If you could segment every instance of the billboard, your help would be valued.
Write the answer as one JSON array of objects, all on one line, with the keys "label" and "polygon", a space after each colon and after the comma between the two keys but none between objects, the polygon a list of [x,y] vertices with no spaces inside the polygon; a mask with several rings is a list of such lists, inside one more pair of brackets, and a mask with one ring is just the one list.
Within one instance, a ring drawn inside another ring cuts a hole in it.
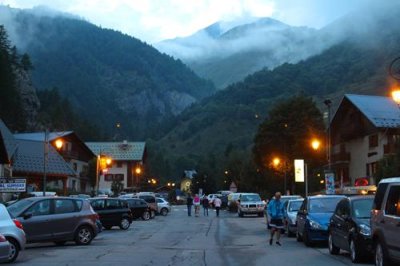
[{"label": "billboard", "polygon": [[3,193],[11,193],[22,192],[26,192],[26,179],[22,179],[6,178],[0,178],[0,192]]},{"label": "billboard", "polygon": [[326,190],[326,194],[335,194],[335,176],[333,172],[325,172],[325,180]]},{"label": "billboard", "polygon": [[295,159],[294,162],[295,178],[295,182],[304,182],[305,177],[304,170],[304,160],[300,159]]}]

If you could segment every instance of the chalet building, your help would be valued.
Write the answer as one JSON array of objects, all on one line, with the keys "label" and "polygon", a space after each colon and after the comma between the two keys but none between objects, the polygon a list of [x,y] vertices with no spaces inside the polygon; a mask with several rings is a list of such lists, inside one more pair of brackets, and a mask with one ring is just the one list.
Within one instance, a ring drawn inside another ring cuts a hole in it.
[{"label": "chalet building", "polygon": [[107,157],[111,159],[111,165],[105,167],[99,166],[99,181],[98,186],[100,192],[107,193],[111,193],[111,188],[113,181],[119,181],[123,184],[123,188],[128,191],[139,191],[144,179],[146,154],[146,147],[145,142],[132,142],[125,141],[121,142],[87,142],[86,144],[97,157],[100,162],[102,157]]},{"label": "chalet building", "polygon": [[340,104],[330,123],[331,133],[331,158],[332,168],[336,174],[336,180],[342,184],[351,186],[355,185],[356,181],[361,179],[368,180],[369,184],[375,184],[375,175],[377,168],[378,161],[386,155],[395,153],[395,141],[399,138],[400,120],[400,111],[399,107],[391,98],[378,96],[356,95],[346,94]]},{"label": "chalet building", "polygon": [[[95,155],[75,133],[70,130],[65,132],[49,132],[47,138],[49,143],[47,169],[46,174],[48,177],[48,182],[47,187],[53,190],[62,190],[63,194],[78,193],[88,193],[92,191],[93,187],[92,183],[89,177],[89,161],[95,159]],[[35,180],[35,187],[39,188],[40,178],[43,174],[44,146],[45,132],[31,133],[14,134],[15,139],[18,141],[23,157],[16,161],[14,168],[15,175],[26,176],[30,179]],[[62,143],[62,148],[56,148],[56,141],[61,139]],[[34,156],[35,160],[32,159]]]}]

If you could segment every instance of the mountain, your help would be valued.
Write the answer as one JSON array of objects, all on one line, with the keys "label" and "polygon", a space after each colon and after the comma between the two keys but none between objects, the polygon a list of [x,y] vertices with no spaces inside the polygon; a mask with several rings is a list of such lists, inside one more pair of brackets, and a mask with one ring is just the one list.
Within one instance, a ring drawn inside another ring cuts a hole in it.
[{"label": "mountain", "polygon": [[64,14],[41,8],[29,10],[12,9],[4,6],[0,8],[0,24],[4,24],[13,43],[17,45],[18,49],[29,54],[34,67],[32,74],[33,82],[39,90],[57,87],[61,95],[67,98],[82,116],[93,121],[115,139],[127,138],[134,139],[142,139],[157,132],[156,128],[161,120],[170,118],[178,114],[187,107],[201,99],[212,94],[215,90],[212,83],[200,78],[182,62],[171,57],[160,53],[151,46],[137,39],[113,30],[104,29],[68,14]]},{"label": "mountain", "polygon": [[[251,158],[250,148],[258,126],[267,116],[268,110],[277,102],[295,95],[302,94],[312,97],[323,112],[327,110],[322,101],[328,97],[337,105],[344,93],[387,95],[390,87],[394,81],[388,74],[387,69],[391,61],[400,55],[400,33],[398,29],[400,25],[397,12],[399,5],[389,7],[385,6],[366,11],[362,10],[348,15],[320,30],[319,35],[321,39],[330,38],[338,43],[318,54],[295,64],[286,63],[272,70],[265,69],[248,76],[242,81],[229,86],[225,89],[185,110],[176,120],[173,129],[165,134],[163,138],[156,143],[157,147],[161,147],[168,166],[175,166],[177,171],[197,165],[206,168],[210,166],[197,162],[205,162],[205,158],[214,158],[213,165],[217,165],[214,175],[221,177],[228,162],[232,156],[238,156],[240,162]],[[162,162],[162,157],[156,159]]]},{"label": "mountain", "polygon": [[222,89],[231,84],[241,80],[247,76],[266,67],[272,69],[286,62],[295,63],[321,52],[332,44],[326,39],[315,39],[317,30],[305,27],[293,27],[271,18],[253,18],[253,21],[237,25],[218,22],[185,38],[178,38],[171,40],[166,40],[156,44],[155,47],[161,51],[180,59],[187,64],[200,76],[213,81],[218,89]]}]

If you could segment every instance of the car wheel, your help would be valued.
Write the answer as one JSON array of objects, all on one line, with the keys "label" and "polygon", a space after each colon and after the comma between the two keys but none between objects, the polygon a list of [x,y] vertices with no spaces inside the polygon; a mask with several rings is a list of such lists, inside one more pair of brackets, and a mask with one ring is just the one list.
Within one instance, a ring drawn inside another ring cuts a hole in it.
[{"label": "car wheel", "polygon": [[129,229],[131,223],[130,222],[127,218],[122,218],[121,222],[120,220],[120,226],[119,224],[120,229],[125,230]]},{"label": "car wheel", "polygon": [[312,242],[310,239],[309,235],[308,234],[307,230],[304,230],[303,234],[303,238],[304,244],[308,247],[312,246],[313,243]]},{"label": "car wheel", "polygon": [[58,246],[62,246],[65,245],[66,241],[55,241],[54,243]]},{"label": "car wheel", "polygon": [[142,215],[142,220],[145,220],[146,221],[150,219],[150,213],[147,211],[145,211]]},{"label": "car wheel", "polygon": [[379,239],[375,246],[375,265],[378,266],[385,266],[390,265],[390,262],[385,251],[384,250],[381,243],[380,244]]},{"label": "car wheel", "polygon": [[76,244],[81,245],[89,245],[93,239],[94,237],[93,231],[90,227],[86,226],[83,226],[79,227],[75,235],[75,240]]},{"label": "car wheel", "polygon": [[340,251],[340,247],[339,249],[338,247],[334,245],[333,240],[332,234],[329,230],[328,241],[328,247],[330,254],[334,255],[338,255]]},{"label": "car wheel", "polygon": [[297,230],[296,234],[296,238],[297,242],[302,242],[303,241],[302,237]]},{"label": "car wheel", "polygon": [[10,245],[10,251],[9,256],[7,262],[9,263],[14,262],[17,258],[19,254],[20,248],[19,244],[18,243],[15,239],[11,238],[6,238]]},{"label": "car wheel", "polygon": [[351,259],[353,263],[357,263],[361,261],[362,254],[361,253],[361,252],[354,241],[352,237],[350,240],[350,253]]},{"label": "car wheel", "polygon": [[153,219],[154,219],[156,215],[154,210],[151,210],[150,214],[150,218]]},{"label": "car wheel", "polygon": [[160,212],[161,215],[163,216],[167,216],[168,212],[168,209],[166,208],[162,208]]}]

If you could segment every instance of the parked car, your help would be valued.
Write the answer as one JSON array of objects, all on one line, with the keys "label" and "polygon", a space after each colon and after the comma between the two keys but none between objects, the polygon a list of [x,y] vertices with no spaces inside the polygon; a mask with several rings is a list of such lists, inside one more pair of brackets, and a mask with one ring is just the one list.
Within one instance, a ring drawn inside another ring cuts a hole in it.
[{"label": "parked car", "polygon": [[96,222],[98,216],[93,210],[87,200],[78,199],[67,197],[33,197],[23,199],[7,207],[8,212],[21,223],[26,234],[26,238],[28,243],[39,242],[47,242],[52,241],[59,245],[63,245],[66,241],[74,241],[79,245],[89,245],[98,233]]},{"label": "parked car", "polygon": [[355,263],[359,262],[363,259],[368,257],[372,252],[372,243],[370,225],[371,210],[374,196],[353,196],[342,199],[337,205],[334,213],[330,219],[329,228],[328,244],[330,253],[334,255],[338,255],[341,249],[350,252],[352,262]]},{"label": "parked car", "polygon": [[297,225],[297,229],[296,233],[297,241],[304,241],[306,246],[310,246],[316,241],[328,241],[328,232],[329,220],[333,213],[335,209],[338,202],[346,196],[340,195],[320,195],[318,196],[310,196],[305,198],[297,214],[296,221]]},{"label": "parked car", "polygon": [[386,265],[391,265],[391,263],[398,265],[400,264],[400,186],[400,177],[389,178],[380,180],[374,200],[371,215],[371,231],[375,253],[375,265],[385,266]]},{"label": "parked car", "polygon": [[1,234],[0,235],[0,263],[9,262],[9,260],[11,249],[10,244],[5,237]]},{"label": "parked car", "polygon": [[264,202],[260,198],[259,194],[255,193],[241,193],[238,199],[239,204],[238,205],[238,217],[242,217],[246,214],[256,214],[260,217],[264,217],[264,210],[265,206]]},{"label": "parked car", "polygon": [[286,231],[289,238],[295,235],[297,231],[297,226],[296,219],[297,213],[301,206],[304,199],[293,199],[285,202],[284,207],[284,223],[286,227]]},{"label": "parked car", "polygon": [[0,232],[6,239],[9,242],[10,250],[7,262],[12,262],[16,260],[21,250],[25,249],[26,241],[26,236],[21,223],[17,220],[13,219],[7,210],[7,208],[2,204],[0,204]]},{"label": "parked car", "polygon": [[128,202],[128,205],[132,213],[132,218],[135,219],[141,218],[143,220],[149,220],[150,218],[151,209],[150,208],[145,200],[137,198],[128,198],[124,199]]},{"label": "parked car", "polygon": [[150,217],[151,219],[155,218],[155,216],[157,212],[157,205],[155,193],[151,192],[140,192],[135,194],[134,193],[134,197],[139,198],[145,200],[148,204],[150,208]]},{"label": "parked car", "polygon": [[130,226],[133,220],[131,211],[126,200],[114,198],[91,198],[89,201],[94,210],[99,216],[102,224],[104,228],[108,230],[115,226],[119,226],[123,230],[127,230]]},{"label": "parked car", "polygon": [[157,202],[157,213],[162,215],[165,216],[171,211],[171,204],[170,206],[169,202],[162,198],[158,197],[156,198]]}]

